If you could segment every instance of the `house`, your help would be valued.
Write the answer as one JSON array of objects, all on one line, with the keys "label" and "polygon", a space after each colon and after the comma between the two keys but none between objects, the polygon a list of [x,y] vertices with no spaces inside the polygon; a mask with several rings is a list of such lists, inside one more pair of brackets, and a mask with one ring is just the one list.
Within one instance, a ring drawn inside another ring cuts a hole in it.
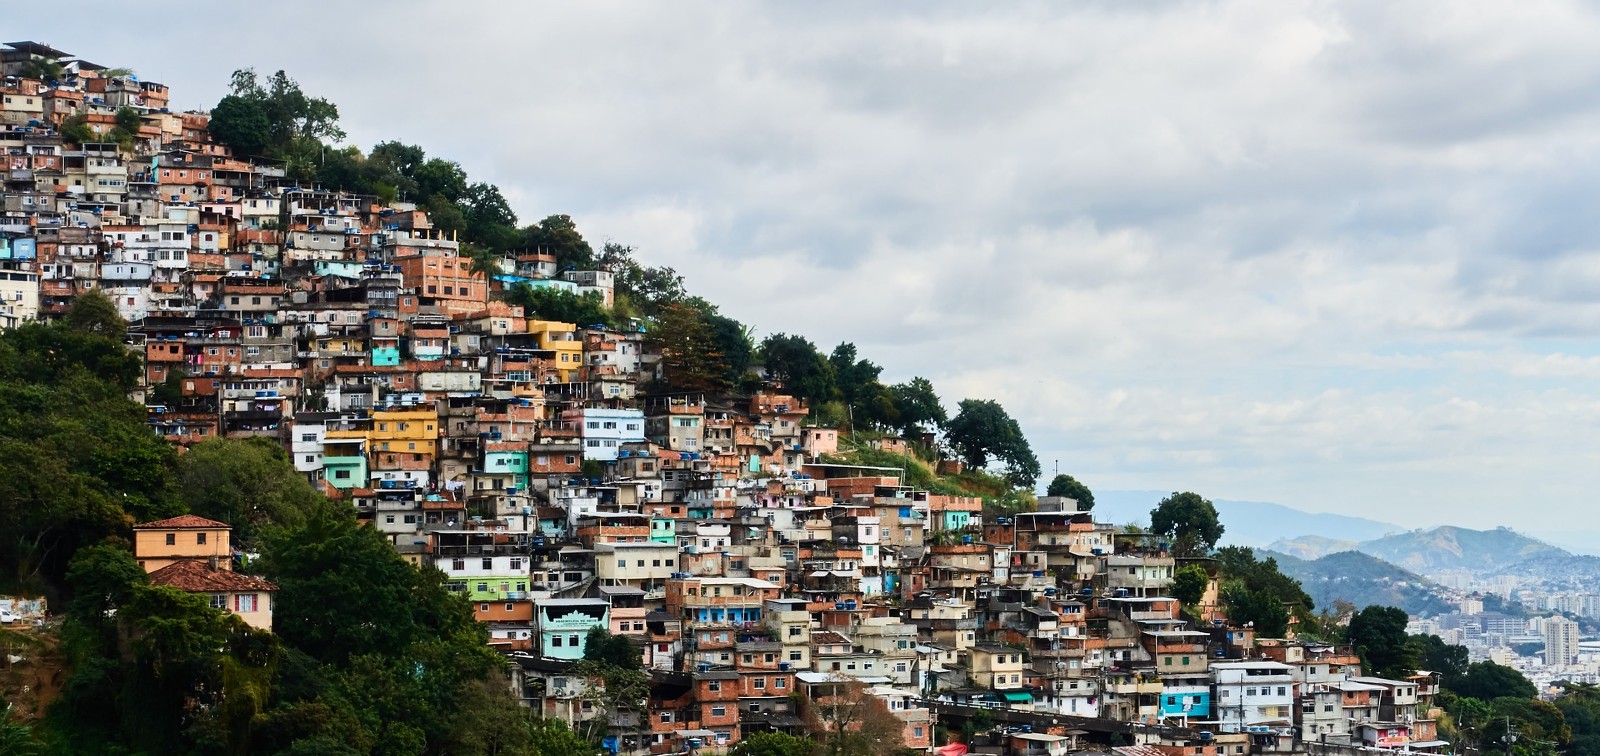
[{"label": "house", "polygon": [[208,596],[211,607],[238,616],[252,627],[268,631],[272,630],[273,595],[278,588],[267,580],[225,569],[213,561],[198,559],[180,559],[150,573],[151,585],[174,587],[184,591]]},{"label": "house", "polygon": [[230,543],[231,528],[227,524],[192,515],[183,515],[133,526],[135,560],[150,574],[181,560],[215,561],[221,570],[231,569],[232,553]]},{"label": "house", "polygon": [[539,634],[539,648],[541,656],[548,658],[575,661],[583,658],[588,632],[594,628],[610,629],[610,604],[604,599],[544,599],[535,601],[536,620]]}]

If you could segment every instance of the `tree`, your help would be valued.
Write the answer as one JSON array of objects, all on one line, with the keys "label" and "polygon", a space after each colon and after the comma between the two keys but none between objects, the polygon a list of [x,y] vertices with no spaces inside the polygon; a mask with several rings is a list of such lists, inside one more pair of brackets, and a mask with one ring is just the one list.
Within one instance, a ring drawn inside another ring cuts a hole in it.
[{"label": "tree", "polygon": [[19,73],[22,78],[37,79],[44,81],[56,81],[62,78],[65,70],[62,63],[58,59],[41,57],[31,57],[24,61],[20,69]]},{"label": "tree", "polygon": [[791,735],[780,732],[756,732],[748,735],[732,748],[732,756],[810,756],[817,745],[808,738]]},{"label": "tree", "polygon": [[1091,511],[1095,503],[1092,491],[1085,485],[1070,475],[1064,474],[1058,474],[1052,480],[1047,489],[1047,496],[1059,496],[1071,498],[1077,502],[1079,511]]},{"label": "tree", "polygon": [[1178,556],[1201,556],[1210,552],[1222,535],[1225,529],[1212,502],[1192,492],[1174,493],[1161,501],[1151,513],[1151,531],[1172,538],[1171,552]]},{"label": "tree", "polygon": [[1408,619],[1406,612],[1394,607],[1372,605],[1364,608],[1352,617],[1346,633],[1346,639],[1362,659],[1364,669],[1370,674],[1386,677],[1402,677],[1416,671],[1416,660],[1405,629]]},{"label": "tree", "polygon": [[945,410],[930,381],[921,377],[914,377],[911,381],[890,386],[900,418],[900,429],[906,435],[914,435],[927,430],[944,429],[948,419]]},{"label": "tree", "polygon": [[569,729],[563,721],[555,718],[534,719],[530,727],[532,751],[539,756],[597,756],[600,749],[579,737]]},{"label": "tree", "polygon": [[662,309],[660,315],[648,332],[647,342],[661,352],[661,367],[667,387],[673,391],[717,391],[726,387],[727,366],[723,362],[720,354],[716,352],[711,330],[699,311],[683,304],[671,304]]},{"label": "tree", "polygon": [[1253,623],[1259,637],[1285,637],[1289,618],[1292,613],[1301,621],[1303,629],[1311,624],[1314,604],[1299,582],[1283,574],[1274,559],[1257,560],[1253,550],[1247,547],[1229,546],[1216,550],[1219,571],[1223,578],[1221,589],[1222,603],[1230,621],[1236,624]]},{"label": "tree", "polygon": [[992,400],[967,399],[960,403],[957,415],[950,421],[946,430],[946,439],[968,467],[979,469],[986,468],[992,459],[1006,463],[1006,479],[1013,485],[1031,489],[1041,472],[1040,466],[1017,422],[1006,413],[999,403]]},{"label": "tree", "polygon": [[1210,576],[1204,568],[1198,565],[1191,564],[1178,569],[1174,575],[1171,590],[1172,596],[1177,599],[1186,607],[1194,607],[1202,600],[1210,581]]},{"label": "tree", "polygon": [[870,384],[877,382],[883,368],[866,359],[857,359],[857,347],[852,343],[842,343],[835,347],[828,360],[833,370],[836,386],[846,403],[854,404],[860,392]]},{"label": "tree", "polygon": [[594,262],[594,251],[578,230],[571,216],[559,214],[548,216],[535,225],[526,227],[523,232],[525,245],[556,257],[558,269],[590,269]]},{"label": "tree", "polygon": [[1412,645],[1413,658],[1417,659],[1420,669],[1438,673],[1442,686],[1454,689],[1468,671],[1469,662],[1467,649],[1463,646],[1446,643],[1436,635],[1413,635],[1408,642]]},{"label": "tree", "polygon": [[298,527],[324,500],[291,464],[281,444],[271,439],[257,437],[243,440],[211,439],[195,445],[179,459],[178,474],[180,489],[191,513],[230,524],[238,544],[253,545],[260,530],[269,526]]},{"label": "tree", "polygon": [[97,138],[96,134],[87,122],[87,116],[80,114],[70,116],[63,121],[60,130],[61,137],[65,141],[80,147],[84,144],[94,142]]},{"label": "tree", "polygon": [[269,533],[264,544],[261,565],[263,574],[280,588],[274,600],[274,629],[286,642],[323,663],[343,664],[354,656],[388,653],[430,638],[482,635],[464,599],[444,591],[441,572],[423,573],[404,561],[379,531],[358,524],[350,514],[318,510],[301,525]]},{"label": "tree", "polygon": [[889,430],[900,425],[900,415],[893,392],[886,386],[875,379],[856,389],[854,399],[851,405],[851,416],[855,422],[872,429]]},{"label": "tree", "polygon": [[64,324],[72,331],[85,334],[89,334],[119,341],[126,337],[127,323],[119,315],[115,305],[103,292],[91,291],[76,297],[64,317]]},{"label": "tree", "polygon": [[601,295],[596,292],[589,292],[581,296],[571,291],[545,287],[534,288],[526,283],[520,283],[511,289],[506,298],[507,303],[523,307],[525,315],[530,319],[570,323],[584,326],[613,324],[612,315],[604,307]]},{"label": "tree", "polygon": [[804,717],[808,729],[820,745],[819,753],[828,756],[868,756],[872,754],[891,753],[904,748],[903,723],[892,714],[882,700],[867,693],[864,684],[852,678],[842,679],[835,678],[823,684],[813,686],[816,696],[806,701]]},{"label": "tree", "polygon": [[639,671],[642,667],[641,653],[625,635],[612,634],[604,627],[597,626],[590,629],[586,637],[583,658],[589,660],[621,669]]},{"label": "tree", "polygon": [[1290,614],[1283,602],[1275,593],[1263,590],[1250,590],[1241,582],[1235,581],[1224,587],[1222,598],[1229,622],[1235,625],[1253,627],[1258,638],[1282,638],[1287,636]]},{"label": "tree", "polygon": [[1508,692],[1490,701],[1491,714],[1481,725],[1479,745],[1484,748],[1498,746],[1504,742],[1503,738],[1508,734],[1515,735],[1512,752],[1515,756],[1549,756],[1565,750],[1574,735],[1564,718],[1560,708],[1533,695],[1523,696]]},{"label": "tree", "polygon": [[746,376],[755,357],[756,347],[751,329],[733,318],[718,314],[716,307],[698,298],[689,298],[684,303],[700,310],[710,332],[710,338],[725,367],[724,377],[729,385],[738,385]]},{"label": "tree", "polygon": [[1510,696],[1530,698],[1537,697],[1537,688],[1515,669],[1488,661],[1472,663],[1450,689],[1459,695],[1489,701],[1501,696]]},{"label": "tree", "polygon": [[835,378],[832,365],[816,348],[810,341],[799,335],[780,334],[769,335],[761,344],[760,358],[767,370],[768,374],[782,382],[784,389],[794,395],[809,400],[815,404],[833,399],[836,393]]}]

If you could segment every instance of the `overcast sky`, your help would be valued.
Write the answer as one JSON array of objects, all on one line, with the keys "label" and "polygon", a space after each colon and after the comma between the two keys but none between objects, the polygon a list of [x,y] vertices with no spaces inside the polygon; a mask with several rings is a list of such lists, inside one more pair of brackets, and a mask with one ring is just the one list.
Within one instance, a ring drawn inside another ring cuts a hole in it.
[{"label": "overcast sky", "polygon": [[1363,515],[1413,527],[1444,522],[1541,530],[1593,527],[1600,452],[1600,223],[1600,17],[1592,5],[1557,2],[1264,2],[916,3],[868,6],[858,3],[290,3],[78,3],[70,14],[47,2],[8,8],[6,39],[32,39],[172,85],[175,108],[209,108],[235,68],[285,69],[312,94],[335,100],[353,144],[399,139],[460,163],[472,178],[499,184],[525,223],[556,212],[572,215],[588,238],[633,244],[647,263],[676,266],[697,292],[762,332],[802,332],[824,349],[851,340],[894,381],[926,375],[951,407],[964,396],[998,399],[1020,421],[1049,476],[1055,462],[1093,487],[1181,490]]}]

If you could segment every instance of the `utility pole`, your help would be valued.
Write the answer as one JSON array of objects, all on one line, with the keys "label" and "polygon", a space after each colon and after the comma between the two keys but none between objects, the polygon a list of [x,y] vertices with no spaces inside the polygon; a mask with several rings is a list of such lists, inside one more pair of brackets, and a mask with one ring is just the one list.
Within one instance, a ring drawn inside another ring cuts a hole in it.
[{"label": "utility pole", "polygon": [[1505,716],[1505,721],[1506,729],[1502,739],[1505,745],[1505,752],[1506,756],[1512,756],[1513,746],[1517,739],[1517,737],[1511,729],[1511,725],[1509,720],[1509,716]]}]

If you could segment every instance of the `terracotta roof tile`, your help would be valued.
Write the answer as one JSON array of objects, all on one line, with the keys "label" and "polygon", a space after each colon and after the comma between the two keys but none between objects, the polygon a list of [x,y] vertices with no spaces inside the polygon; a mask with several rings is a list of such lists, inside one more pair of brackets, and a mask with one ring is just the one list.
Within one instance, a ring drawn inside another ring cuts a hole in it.
[{"label": "terracotta roof tile", "polygon": [[170,586],[190,592],[276,591],[277,586],[261,578],[213,567],[205,560],[186,559],[177,561],[150,574],[150,582],[154,585]]},{"label": "terracotta roof tile", "polygon": [[133,529],[165,529],[169,528],[190,529],[212,529],[219,528],[228,529],[230,525],[190,514],[184,514],[176,517],[135,525]]}]

